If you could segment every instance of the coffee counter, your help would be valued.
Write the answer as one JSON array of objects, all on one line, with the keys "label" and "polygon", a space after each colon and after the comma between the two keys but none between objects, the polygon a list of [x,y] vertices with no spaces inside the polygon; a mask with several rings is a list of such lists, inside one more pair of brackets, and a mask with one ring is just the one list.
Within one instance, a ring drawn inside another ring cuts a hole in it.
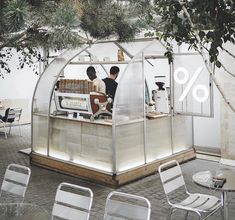
[{"label": "coffee counter", "polygon": [[[32,163],[74,175],[90,179],[94,179],[99,182],[114,186],[121,185],[127,182],[140,177],[146,175],[155,171],[155,162],[159,163],[173,154],[177,156],[177,152],[172,152],[171,141],[171,135],[175,138],[176,144],[184,146],[180,150],[179,158],[186,160],[195,156],[190,145],[190,140],[183,141],[180,137],[184,137],[185,129],[189,121],[185,117],[179,116],[173,118],[179,125],[176,131],[178,133],[171,134],[171,116],[164,114],[152,120],[146,119],[145,121],[146,125],[143,128],[143,120],[134,120],[127,123],[121,123],[114,128],[111,119],[99,119],[92,121],[81,117],[75,118],[68,116],[50,116],[49,146],[47,155],[45,150],[40,148],[40,143],[43,137],[38,136],[38,140],[34,139],[34,151],[31,156]],[[141,136],[137,134],[141,131],[144,133],[144,129],[146,129],[146,135]],[[46,116],[40,115],[35,115],[41,121]],[[40,133],[46,133],[45,128],[41,127]],[[115,174],[114,170],[119,170]]]}]

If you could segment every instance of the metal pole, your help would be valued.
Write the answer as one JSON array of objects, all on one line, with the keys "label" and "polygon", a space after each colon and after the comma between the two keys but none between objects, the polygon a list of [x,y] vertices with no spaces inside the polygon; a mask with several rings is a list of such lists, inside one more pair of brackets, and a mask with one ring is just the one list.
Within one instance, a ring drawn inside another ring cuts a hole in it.
[{"label": "metal pole", "polygon": [[227,193],[228,192],[224,191],[222,193],[222,200],[224,212],[224,220],[228,220],[228,204],[227,197]]},{"label": "metal pole", "polygon": [[194,116],[190,116],[192,117],[192,147],[194,147]]},{"label": "metal pole", "polygon": [[143,114],[144,119],[143,123],[144,121],[144,160],[145,164],[147,163],[147,159],[146,144],[146,119],[145,114],[146,116],[145,105],[145,91],[146,93],[145,88],[145,79],[144,64],[144,52],[142,52],[142,73],[143,89],[143,110],[144,116]]},{"label": "metal pole", "polygon": [[173,131],[174,127],[173,123],[174,123],[173,119],[174,115],[174,88],[173,75],[172,77],[174,68],[173,64],[174,63],[170,64],[170,109],[171,107],[170,112],[171,122],[170,120],[171,126],[171,145],[172,155],[174,152],[174,142]]}]

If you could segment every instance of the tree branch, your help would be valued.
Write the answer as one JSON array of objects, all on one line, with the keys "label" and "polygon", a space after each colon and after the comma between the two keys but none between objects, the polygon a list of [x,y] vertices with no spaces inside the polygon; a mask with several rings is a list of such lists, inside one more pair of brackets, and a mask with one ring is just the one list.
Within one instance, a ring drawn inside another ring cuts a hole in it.
[{"label": "tree branch", "polygon": [[10,38],[6,41],[4,43],[0,44],[0,50],[1,50],[5,47],[9,46],[11,43],[12,42],[18,41],[19,40],[24,37],[27,31],[26,30],[22,32],[17,34]]},{"label": "tree branch", "polygon": [[221,64],[222,69],[223,68],[225,72],[229,74],[230,76],[235,77],[235,75],[231,72],[220,62]]},{"label": "tree branch", "polygon": [[[199,53],[202,57],[204,61],[204,63],[214,83],[221,95],[225,102],[234,113],[235,113],[235,108],[230,102],[225,95],[214,74],[211,71],[208,65],[208,61],[205,57],[203,50],[203,46],[201,42],[200,38],[197,32],[198,31],[195,31],[195,35],[199,45],[200,46],[198,50],[198,48],[196,48]],[[184,2],[181,1],[183,0],[178,0],[192,28],[193,29],[195,29],[195,25],[194,25],[188,12],[185,6],[184,7]]]},{"label": "tree branch", "polygon": [[[230,76],[235,77],[235,74],[234,74],[225,67],[220,60],[217,60],[221,63],[221,67],[225,70],[224,71],[230,75]],[[209,52],[207,48],[203,45],[203,48]],[[229,51],[228,50],[228,52],[229,52]],[[235,59],[235,56],[234,57]]]},{"label": "tree branch", "polygon": [[228,50],[221,46],[222,49],[228,54],[235,59],[235,55],[228,51]]}]

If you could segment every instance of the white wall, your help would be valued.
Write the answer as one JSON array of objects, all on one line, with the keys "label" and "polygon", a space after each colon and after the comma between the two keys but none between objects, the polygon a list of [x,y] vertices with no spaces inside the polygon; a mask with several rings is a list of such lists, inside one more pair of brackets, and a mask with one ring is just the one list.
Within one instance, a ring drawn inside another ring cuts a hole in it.
[{"label": "white wall", "polygon": [[[235,114],[228,106],[224,101],[225,100],[221,100],[221,148],[222,158],[235,160]],[[222,63],[233,76],[232,76],[224,71],[223,68],[218,69],[217,71],[218,77],[219,75],[220,83],[221,87],[224,92],[224,93],[231,105],[235,108],[235,68],[234,66],[235,58],[229,55],[224,51],[221,51],[221,56],[219,57]],[[235,53],[235,48],[234,44],[229,44],[228,42],[225,46],[225,47],[230,53],[234,55]]]},{"label": "white wall", "polygon": [[221,97],[217,89],[213,85],[214,97],[214,116],[213,118],[195,117],[194,118],[194,145],[196,146],[205,147],[216,148],[220,148],[221,139],[220,134],[220,101]]},{"label": "white wall", "polygon": [[[207,146],[216,148],[220,148],[222,150],[222,154],[226,154],[226,157],[233,155],[233,158],[235,158],[235,151],[233,150],[235,145],[235,139],[233,138],[235,133],[235,115],[228,107],[225,103],[217,89],[214,89],[214,118],[210,119],[196,118],[195,121],[194,131],[195,135],[195,145],[200,146]],[[218,81],[220,86],[224,92],[226,96],[233,106],[235,106],[234,95],[235,82],[235,78],[231,76],[223,70],[222,66],[221,68],[216,68],[216,77]],[[220,51],[219,59],[222,63],[229,71],[235,75],[235,71],[234,64],[235,59],[230,56],[224,51]],[[231,44],[226,44],[225,47],[233,54],[235,54],[235,46]],[[223,150],[224,147],[227,150]]]},{"label": "white wall", "polygon": [[23,108],[21,123],[26,123],[30,122],[31,114],[31,106],[32,98],[35,86],[39,76],[34,73],[32,69],[25,65],[23,69],[17,69],[18,59],[18,57],[16,53],[12,58],[13,59],[9,62],[10,70],[11,68],[11,73],[7,74],[5,74],[5,78],[0,78],[0,100],[5,107],[19,107]]}]

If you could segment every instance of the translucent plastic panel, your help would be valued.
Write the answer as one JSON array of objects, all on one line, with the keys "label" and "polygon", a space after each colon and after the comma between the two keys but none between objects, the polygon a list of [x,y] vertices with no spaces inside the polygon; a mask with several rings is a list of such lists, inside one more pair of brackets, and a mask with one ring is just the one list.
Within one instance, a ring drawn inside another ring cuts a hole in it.
[{"label": "translucent plastic panel", "polygon": [[32,143],[32,151],[42,154],[46,155],[47,153],[47,144],[48,130],[47,128],[48,120],[46,116],[34,115],[33,116],[33,129],[32,136],[33,134]]},{"label": "translucent plastic panel", "polygon": [[171,117],[169,116],[165,116],[163,117],[157,118],[153,120],[146,120],[146,146],[147,162],[149,162],[154,161],[154,160],[163,158],[172,154],[171,141]]},{"label": "translucent plastic panel", "polygon": [[145,50],[145,54],[146,56],[150,54],[150,50],[151,51],[151,55],[157,55],[164,56],[164,54],[166,51],[166,49],[164,45],[159,41],[155,40],[148,49],[144,49],[149,46],[150,41],[149,40],[143,41],[144,40],[137,42],[139,41],[125,43],[121,43],[121,46],[128,51],[131,55],[136,55],[134,54],[141,52],[139,51]]},{"label": "translucent plastic panel", "polygon": [[64,68],[70,60],[81,52],[83,48],[78,48],[80,49],[69,50],[60,55],[60,56],[56,57],[46,69],[41,76],[37,85],[34,96],[33,103],[33,112],[37,113],[48,114],[49,110],[49,106],[53,89],[58,77],[59,77],[60,73]]},{"label": "translucent plastic panel", "polygon": [[180,152],[181,151],[186,150],[192,147],[192,116],[185,116],[175,115],[173,118],[173,145],[174,143],[173,149],[174,153]]},{"label": "translucent plastic panel", "polygon": [[144,156],[144,128],[142,120],[141,122],[137,122],[133,123],[120,125],[116,126],[116,141],[115,145],[116,149],[116,166],[117,172],[121,172],[144,164],[145,161]]},{"label": "translucent plastic panel", "polygon": [[78,48],[80,49],[69,50],[65,52],[53,60],[43,73],[40,78],[36,87],[35,92],[33,99],[33,104],[32,109],[34,117],[33,118],[33,127],[32,125],[33,133],[32,131],[33,137],[32,136],[33,141],[33,151],[45,154],[45,150],[47,149],[48,133],[48,122],[49,122],[48,118],[50,110],[50,104],[55,84],[61,72],[70,60],[73,58],[83,50],[83,48]]},{"label": "translucent plastic panel", "polygon": [[144,63],[144,57],[145,53],[150,49],[152,50],[152,46],[157,42],[153,41],[146,46],[143,51],[137,53],[125,70],[121,77],[118,85],[114,102],[113,115],[114,137],[115,156],[116,158],[116,171],[119,172],[136,167],[145,163],[144,137],[145,103],[145,83],[144,72],[145,68]]},{"label": "translucent plastic panel", "polygon": [[210,76],[200,55],[176,55],[174,59],[174,70],[173,74],[174,86],[174,98],[175,112],[187,113],[191,114],[200,115],[204,115],[209,116],[211,112],[211,104],[210,106],[211,99],[211,95]]},{"label": "translucent plastic panel", "polygon": [[128,67],[124,73],[123,72],[123,77],[121,78],[117,88],[114,104],[115,107],[114,112],[115,116],[114,117],[115,123],[118,124],[125,122],[130,122],[128,121],[139,119],[143,119],[144,113],[144,82],[142,70],[142,63],[133,63],[130,65],[128,65]]},{"label": "translucent plastic panel", "polygon": [[[120,48],[112,42],[110,43],[99,43],[92,45],[92,47],[87,50],[95,61],[112,61],[110,62],[118,61],[118,51]],[[125,61],[130,60],[130,59],[131,58],[124,54],[124,57]],[[136,50],[135,54],[137,52]]]},{"label": "translucent plastic panel", "polygon": [[90,123],[73,120],[55,118],[51,118],[51,134],[49,143],[50,149],[50,156],[67,161],[69,161],[89,167],[107,172],[111,172],[113,163],[112,162],[112,126],[106,126],[98,125],[94,123]]}]

